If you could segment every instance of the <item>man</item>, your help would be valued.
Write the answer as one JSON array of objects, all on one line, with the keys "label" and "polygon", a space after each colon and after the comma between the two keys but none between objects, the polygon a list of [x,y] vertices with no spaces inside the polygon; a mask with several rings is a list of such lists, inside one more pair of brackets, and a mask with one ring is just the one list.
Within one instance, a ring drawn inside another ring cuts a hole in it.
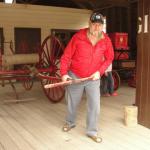
[{"label": "man", "polygon": [[[92,80],[83,82],[79,84],[70,85],[66,87],[66,96],[68,112],[67,111],[66,123],[63,127],[63,131],[67,132],[71,129],[75,127],[76,112],[78,104],[80,103],[81,98],[84,91],[86,92],[87,100],[87,110],[86,135],[92,139],[96,142],[101,142],[102,138],[98,136],[98,130],[97,126],[100,109],[100,78],[108,67],[112,62],[114,55],[112,45],[110,40],[106,34],[102,31],[103,29],[104,20],[103,16],[99,13],[93,13],[90,18],[89,23],[89,28],[82,29],[77,33],[73,36],[66,48],[61,58],[61,65],[60,70],[62,77],[62,81],[65,81],[69,79],[76,79],[88,77],[92,77]],[[105,60],[103,59],[105,56]]]},{"label": "man", "polygon": [[116,91],[114,91],[114,81],[112,73],[112,63],[106,70],[104,74],[105,74],[103,80],[104,80],[103,84],[104,82],[103,89],[103,94],[102,95],[106,97],[113,96],[117,96],[118,95]]}]

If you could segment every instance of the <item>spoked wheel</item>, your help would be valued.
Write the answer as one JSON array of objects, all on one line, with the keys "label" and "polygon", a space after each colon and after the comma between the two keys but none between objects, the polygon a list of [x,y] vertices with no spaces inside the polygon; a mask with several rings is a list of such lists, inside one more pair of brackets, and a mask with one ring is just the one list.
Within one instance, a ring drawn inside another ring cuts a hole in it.
[{"label": "spoked wheel", "polygon": [[[24,77],[21,81],[24,88],[28,91],[32,89],[33,85],[33,78],[29,76],[28,77]],[[24,70],[31,72],[30,71],[31,65],[23,65],[19,67],[23,68],[21,69]]]},{"label": "spoked wheel", "polygon": [[[56,37],[52,36],[48,36],[44,41],[41,48],[40,57],[40,63],[39,63],[41,68],[45,69],[47,70],[42,72],[42,74],[46,77],[41,79],[41,84],[45,93],[49,100],[55,103],[60,101],[64,96],[64,88],[62,87],[58,87],[50,89],[46,89],[45,90],[44,85],[58,82],[59,79],[60,81],[60,73],[59,69],[60,63],[60,58],[63,53],[63,50],[64,48],[60,42]],[[47,78],[50,76],[54,77],[56,78]]]},{"label": "spoked wheel", "polygon": [[120,77],[118,73],[116,73],[118,72],[114,70],[113,69],[112,74],[114,81],[114,90],[117,90],[119,88],[120,84]]},{"label": "spoked wheel", "polygon": [[25,79],[24,79],[22,83],[25,89],[29,91],[29,89],[30,91],[33,86],[33,79],[31,78],[27,78]]}]

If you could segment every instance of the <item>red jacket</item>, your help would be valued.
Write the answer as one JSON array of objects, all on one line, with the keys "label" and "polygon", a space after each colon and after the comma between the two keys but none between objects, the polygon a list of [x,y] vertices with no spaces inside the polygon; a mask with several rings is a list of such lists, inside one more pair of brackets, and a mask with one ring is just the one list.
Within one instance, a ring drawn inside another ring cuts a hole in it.
[{"label": "red jacket", "polygon": [[79,77],[83,78],[84,77],[88,77],[97,71],[99,71],[102,76],[103,74],[110,64],[111,64],[114,57],[114,53],[113,49],[112,44],[108,36],[104,33],[103,32],[104,38],[99,41],[95,46],[93,46],[87,37],[87,27],[86,29],[82,29],[72,37],[72,38],[65,49],[64,53],[61,58],[60,71],[61,75],[66,75],[69,70]]}]

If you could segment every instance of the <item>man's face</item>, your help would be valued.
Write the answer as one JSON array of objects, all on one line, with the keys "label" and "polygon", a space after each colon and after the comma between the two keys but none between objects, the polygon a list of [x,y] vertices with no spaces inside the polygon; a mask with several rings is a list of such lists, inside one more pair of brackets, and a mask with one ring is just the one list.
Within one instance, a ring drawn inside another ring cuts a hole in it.
[{"label": "man's face", "polygon": [[89,25],[89,30],[92,35],[97,35],[102,32],[103,28],[103,24],[99,23],[94,23],[90,22]]}]

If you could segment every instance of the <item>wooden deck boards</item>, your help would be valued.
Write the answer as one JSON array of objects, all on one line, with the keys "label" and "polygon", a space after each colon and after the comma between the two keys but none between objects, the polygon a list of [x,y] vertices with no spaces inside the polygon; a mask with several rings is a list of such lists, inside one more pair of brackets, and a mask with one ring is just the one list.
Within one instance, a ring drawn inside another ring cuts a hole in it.
[{"label": "wooden deck boards", "polygon": [[48,101],[39,85],[38,81],[30,92],[25,92],[19,83],[16,85],[21,99],[31,98],[35,101],[16,103],[3,104],[3,100],[14,99],[13,94],[8,85],[4,88],[0,87],[0,150],[65,150],[84,150],[82,149],[91,150],[101,150],[99,149],[108,150],[150,150],[150,130],[138,124],[136,127],[126,127],[123,122],[124,117],[123,114],[123,109],[125,105],[130,105],[134,103],[135,95],[135,89],[130,87],[124,86],[119,89],[117,97],[101,97],[101,111],[99,123],[100,133],[103,138],[103,142],[99,144],[93,142],[92,140],[85,136],[86,108],[86,100],[84,95],[80,105],[77,118],[77,125],[74,129],[67,133],[62,132],[61,128],[64,122],[66,111],[66,105],[64,100],[57,104],[53,104]]}]

